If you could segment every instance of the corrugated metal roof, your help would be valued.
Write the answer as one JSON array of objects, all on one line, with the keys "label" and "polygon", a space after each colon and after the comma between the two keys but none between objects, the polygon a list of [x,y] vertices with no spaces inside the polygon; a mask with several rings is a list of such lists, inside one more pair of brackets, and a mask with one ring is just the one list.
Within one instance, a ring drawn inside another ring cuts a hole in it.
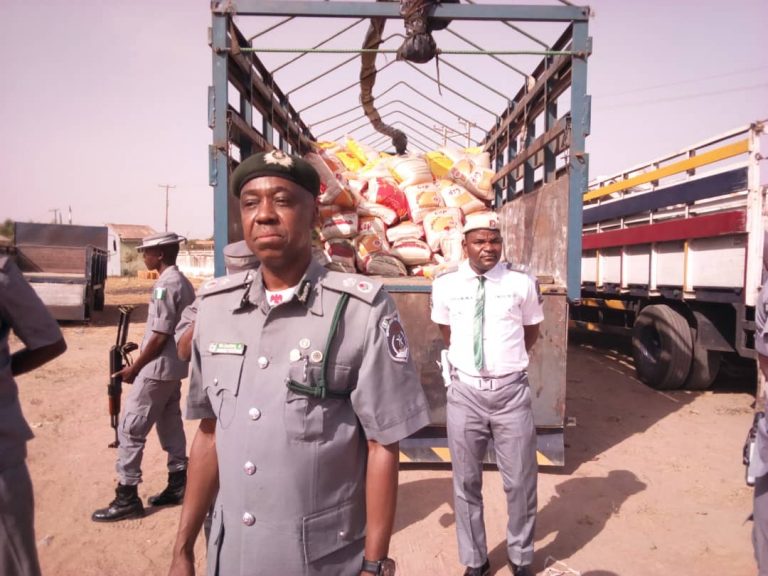
[{"label": "corrugated metal roof", "polygon": [[139,240],[147,236],[158,233],[150,226],[144,225],[120,224],[108,223],[106,225],[112,229],[118,235],[121,240]]}]

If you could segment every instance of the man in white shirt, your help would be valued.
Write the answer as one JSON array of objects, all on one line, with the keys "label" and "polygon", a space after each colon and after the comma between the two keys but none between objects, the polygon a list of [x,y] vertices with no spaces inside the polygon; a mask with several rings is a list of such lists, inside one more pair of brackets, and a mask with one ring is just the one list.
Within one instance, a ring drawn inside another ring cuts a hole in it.
[{"label": "man in white shirt", "polygon": [[500,262],[502,242],[497,216],[492,211],[466,216],[464,246],[468,257],[457,270],[435,279],[432,290],[432,320],[438,324],[448,348],[451,380],[447,393],[447,430],[453,468],[455,510],[460,562],[467,567],[464,576],[488,576],[490,572],[483,516],[482,487],[482,464],[489,440],[493,439],[498,467],[502,477],[508,507],[507,544],[508,561],[514,576],[529,576],[532,562],[537,495],[536,437],[527,374],[528,352],[537,340],[543,315],[541,300],[535,280],[528,275]]}]

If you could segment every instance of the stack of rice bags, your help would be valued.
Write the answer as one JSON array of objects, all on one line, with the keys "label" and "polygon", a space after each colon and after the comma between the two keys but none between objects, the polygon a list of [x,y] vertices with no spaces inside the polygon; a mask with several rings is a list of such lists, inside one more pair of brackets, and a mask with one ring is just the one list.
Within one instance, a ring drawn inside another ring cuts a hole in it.
[{"label": "stack of rice bags", "polygon": [[316,237],[315,255],[328,267],[340,271],[387,276],[423,276],[432,278],[445,267],[454,265],[462,259],[462,226],[467,215],[488,210],[493,196],[491,182],[494,175],[488,153],[476,148],[460,150],[445,148],[424,154],[393,156],[380,153],[348,138],[343,146],[335,142],[317,142],[316,151],[304,156],[320,174],[319,219]]}]

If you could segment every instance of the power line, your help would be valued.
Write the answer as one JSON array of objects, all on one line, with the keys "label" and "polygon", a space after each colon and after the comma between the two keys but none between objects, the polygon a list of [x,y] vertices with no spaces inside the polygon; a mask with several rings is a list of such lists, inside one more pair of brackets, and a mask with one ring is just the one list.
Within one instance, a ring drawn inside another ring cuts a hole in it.
[{"label": "power line", "polygon": [[686,100],[693,100],[698,98],[714,96],[730,93],[753,90],[768,87],[768,82],[759,84],[709,92],[701,92],[673,97],[650,99],[634,102],[613,105],[601,106],[599,110],[611,110],[653,104]]},{"label": "power line", "polygon": [[667,87],[693,83],[715,79],[734,76],[768,68],[766,65],[752,67],[719,74],[687,79],[674,82],[670,82],[648,86],[644,86],[631,89],[624,91],[605,94],[599,94],[593,95],[593,99],[598,99],[609,98],[642,92],[654,90]]}]

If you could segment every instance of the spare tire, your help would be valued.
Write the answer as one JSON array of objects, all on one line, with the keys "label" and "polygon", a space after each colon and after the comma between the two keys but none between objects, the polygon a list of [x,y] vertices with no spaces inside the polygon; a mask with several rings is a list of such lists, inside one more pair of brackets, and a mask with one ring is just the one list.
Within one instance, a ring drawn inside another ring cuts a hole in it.
[{"label": "spare tire", "polygon": [[693,354],[693,340],[690,326],[684,317],[673,309],[665,305],[649,305],[642,309],[635,322],[632,331],[632,348],[636,371],[640,380],[655,389],[666,390],[681,388],[687,379],[691,366]]}]

